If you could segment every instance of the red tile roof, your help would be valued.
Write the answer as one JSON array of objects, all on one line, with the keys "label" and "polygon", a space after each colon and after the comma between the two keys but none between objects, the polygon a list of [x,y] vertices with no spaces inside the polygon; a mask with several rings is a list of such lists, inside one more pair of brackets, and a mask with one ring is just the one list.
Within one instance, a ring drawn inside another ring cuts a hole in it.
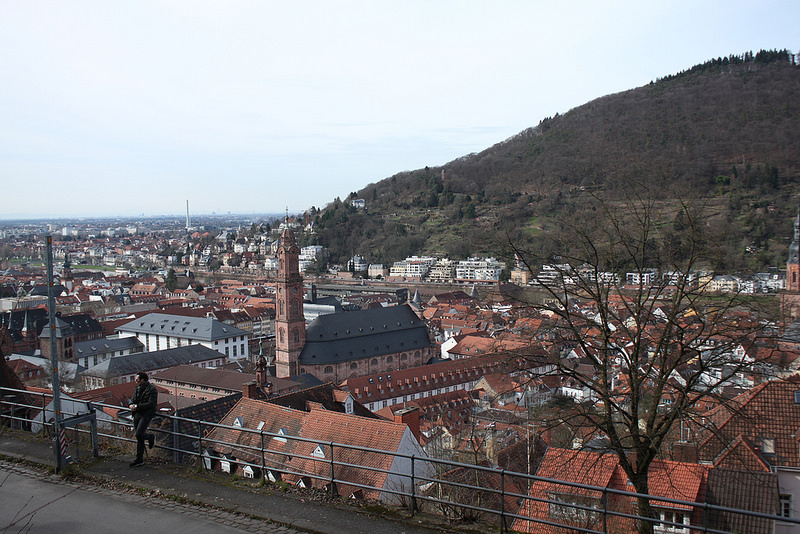
[{"label": "red tile roof", "polygon": [[[551,448],[546,453],[537,472],[538,477],[630,492],[636,491],[629,482],[615,455],[584,451]],[[710,467],[678,462],[655,460],[651,465],[648,478],[650,495],[659,497],[696,502],[704,502],[704,485]],[[534,499],[548,499],[599,507],[603,495],[601,491],[561,484],[555,482],[536,480],[532,485],[528,495]],[[553,516],[553,504],[529,499],[523,502],[518,514],[534,518],[566,523],[571,518]],[[519,519],[514,522],[513,529],[523,532],[550,533],[563,533],[571,531],[565,528],[549,526]],[[607,496],[608,508],[630,513],[633,505],[629,497],[611,494]],[[625,518],[609,516],[609,531],[632,532],[636,529],[631,521]],[[690,510],[687,506],[659,502],[653,498],[651,502],[654,507]],[[582,522],[576,520],[573,524],[577,526],[589,526],[592,516],[587,513]]]},{"label": "red tile roof", "polygon": [[[327,477],[330,473],[330,442],[388,451],[398,451],[404,439],[413,439],[407,425],[378,419],[371,419],[320,409],[311,409],[309,413],[243,397],[222,420],[221,425],[235,426],[238,417],[242,428],[262,431],[273,435],[281,433],[289,436],[300,437],[311,441],[265,437],[265,446],[270,452],[266,454],[266,467],[282,473],[295,472]],[[391,470],[394,456],[337,447],[335,454],[337,462],[353,464],[353,467],[338,467],[335,476],[339,479],[381,488],[385,485],[387,475],[379,470]],[[260,466],[262,459],[260,451],[262,435],[258,432],[244,432],[234,429],[216,428],[208,435],[210,440],[237,444],[214,443],[214,448],[219,454],[232,455],[235,459],[254,466]],[[345,495],[353,489],[340,484],[338,490]],[[298,475],[284,474],[284,480],[296,481]],[[372,498],[377,498],[379,492],[364,492]],[[326,456],[319,459],[315,456],[319,451]],[[364,466],[378,470],[367,470]]]},{"label": "red tile roof", "polygon": [[731,463],[733,459],[729,450],[732,444],[741,445],[737,438],[745,438],[751,445],[753,453],[759,455],[761,461],[771,466],[800,468],[800,454],[798,446],[798,430],[800,430],[800,379],[795,378],[787,380],[776,380],[763,383],[735,398],[730,403],[720,406],[708,415],[714,427],[700,434],[705,438],[698,443],[700,459],[718,462],[725,460],[727,467],[735,467]]}]

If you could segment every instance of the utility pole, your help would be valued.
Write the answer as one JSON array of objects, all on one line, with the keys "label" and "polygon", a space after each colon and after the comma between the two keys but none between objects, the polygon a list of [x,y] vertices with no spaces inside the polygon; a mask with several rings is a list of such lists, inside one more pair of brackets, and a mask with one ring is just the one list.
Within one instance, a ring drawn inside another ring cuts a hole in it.
[{"label": "utility pole", "polygon": [[59,375],[59,364],[57,351],[55,303],[53,269],[52,236],[48,235],[46,239],[47,261],[48,301],[52,378],[54,418],[53,423],[55,466],[56,473],[60,473],[63,466],[63,460],[62,445],[64,441],[62,435]]}]

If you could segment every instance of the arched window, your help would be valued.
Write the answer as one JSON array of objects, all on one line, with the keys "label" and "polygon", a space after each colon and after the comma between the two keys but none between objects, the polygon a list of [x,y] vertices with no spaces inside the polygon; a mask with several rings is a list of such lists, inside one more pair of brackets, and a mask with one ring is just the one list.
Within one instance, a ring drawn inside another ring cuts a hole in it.
[{"label": "arched window", "polygon": [[401,353],[400,360],[403,361],[407,360],[407,356],[404,352],[402,355]]},{"label": "arched window", "polygon": [[279,300],[279,315],[283,315],[284,313],[284,302],[283,300]]},{"label": "arched window", "polygon": [[331,366],[326,366],[323,372],[326,374],[332,374],[333,372],[333,367]]},{"label": "arched window", "polygon": [[297,301],[292,301],[292,316],[295,317],[298,315],[298,305]]},{"label": "arched window", "polygon": [[357,370],[358,366],[358,364],[354,362],[350,364],[350,369],[353,370]]},{"label": "arched window", "polygon": [[299,330],[295,328],[293,331],[293,340],[296,344],[297,343],[300,341]]},{"label": "arched window", "polygon": [[282,344],[285,340],[285,331],[282,327],[279,331],[279,340]]},{"label": "arched window", "polygon": [[376,366],[378,365],[378,360],[376,359],[372,359],[371,361],[371,365]]},{"label": "arched window", "polygon": [[393,362],[393,358],[392,356],[388,356],[386,360],[386,363],[391,363]]}]

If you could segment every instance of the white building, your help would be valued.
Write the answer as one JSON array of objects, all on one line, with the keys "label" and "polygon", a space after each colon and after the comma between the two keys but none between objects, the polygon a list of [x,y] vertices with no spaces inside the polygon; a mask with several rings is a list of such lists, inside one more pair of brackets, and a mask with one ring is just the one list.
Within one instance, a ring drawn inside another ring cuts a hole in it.
[{"label": "white building", "polygon": [[466,260],[460,261],[456,264],[455,271],[455,279],[461,281],[498,281],[502,272],[505,267],[504,263],[499,261],[492,257],[483,259],[477,258],[469,258]]},{"label": "white building", "polygon": [[324,255],[324,247],[317,245],[301,247],[299,258],[299,270],[303,272],[318,259]]},{"label": "white building", "polygon": [[249,359],[249,332],[207,317],[202,318],[156,313],[152,313],[124,324],[115,330],[122,336],[135,336],[144,346],[145,353],[195,344],[199,344],[223,354],[230,360]]},{"label": "white building", "polygon": [[626,274],[626,284],[631,285],[645,287],[651,287],[655,282],[658,275],[657,271],[653,270],[638,272],[640,271],[628,272]]}]

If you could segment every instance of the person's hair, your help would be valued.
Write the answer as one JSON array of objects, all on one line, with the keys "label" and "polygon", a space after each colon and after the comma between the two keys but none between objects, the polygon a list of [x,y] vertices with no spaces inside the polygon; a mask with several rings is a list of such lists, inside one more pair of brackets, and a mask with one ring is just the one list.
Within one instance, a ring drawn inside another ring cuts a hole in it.
[{"label": "person's hair", "polygon": [[148,379],[148,375],[144,372],[138,372],[137,375],[140,378],[144,381],[147,381]]}]

